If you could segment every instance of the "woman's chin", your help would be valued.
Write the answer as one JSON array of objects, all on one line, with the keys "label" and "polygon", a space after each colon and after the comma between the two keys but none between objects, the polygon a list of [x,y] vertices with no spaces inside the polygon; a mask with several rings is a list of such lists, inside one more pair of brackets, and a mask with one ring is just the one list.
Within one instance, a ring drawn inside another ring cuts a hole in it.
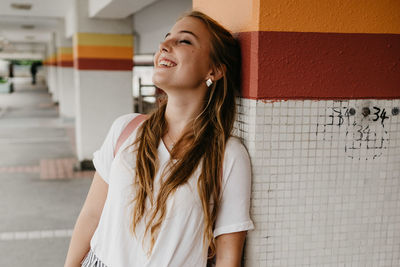
[{"label": "woman's chin", "polygon": [[165,85],[166,87],[166,82],[159,79],[156,79],[153,77],[152,81],[155,86],[161,89],[164,89]]},{"label": "woman's chin", "polygon": [[160,88],[161,88],[162,84],[163,84],[162,79],[159,78],[161,77],[157,77],[157,76],[153,74],[152,79],[152,83],[156,86]]}]

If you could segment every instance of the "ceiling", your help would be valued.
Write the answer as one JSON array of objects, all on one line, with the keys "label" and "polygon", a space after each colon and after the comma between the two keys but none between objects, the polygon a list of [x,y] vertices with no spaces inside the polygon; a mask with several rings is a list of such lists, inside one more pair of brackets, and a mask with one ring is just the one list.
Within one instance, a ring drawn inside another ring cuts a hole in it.
[{"label": "ceiling", "polygon": [[[0,54],[8,53],[23,52],[17,44],[30,44],[32,48],[29,52],[31,53],[36,51],[37,44],[45,45],[52,40],[54,31],[59,28],[62,21],[66,16],[68,11],[70,11],[75,0],[0,0]],[[158,0],[87,0],[96,8],[101,8],[98,10],[94,10],[90,17],[98,17],[115,18],[116,15],[119,18],[125,17]]]},{"label": "ceiling", "polygon": [[[46,17],[59,18],[64,16],[66,11],[70,5],[72,1],[68,0],[22,0],[24,1],[18,0],[0,0],[0,16],[6,15],[9,16],[13,16],[22,17],[26,16],[33,17]],[[11,8],[11,4],[22,4],[20,3],[27,4],[31,4],[32,8],[29,10],[19,10]]]},{"label": "ceiling", "polygon": [[[14,52],[18,50],[20,46],[17,44],[25,44],[46,43],[50,41],[52,37],[52,33],[66,13],[72,1],[68,0],[0,0],[0,49],[4,52]],[[27,4],[32,6],[29,10],[12,8],[12,4]]]}]

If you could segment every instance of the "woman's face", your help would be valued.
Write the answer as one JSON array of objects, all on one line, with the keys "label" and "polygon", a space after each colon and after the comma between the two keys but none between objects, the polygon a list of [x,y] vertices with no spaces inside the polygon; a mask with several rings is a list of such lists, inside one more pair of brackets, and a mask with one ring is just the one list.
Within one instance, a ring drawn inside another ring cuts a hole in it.
[{"label": "woman's face", "polygon": [[166,36],[164,41],[160,45],[159,51],[155,54],[154,61],[153,83],[158,87],[165,90],[168,94],[168,90],[184,89],[195,90],[200,88],[205,90],[207,88],[205,82],[211,72],[210,47],[210,34],[201,20],[191,17],[184,17],[177,22]]}]

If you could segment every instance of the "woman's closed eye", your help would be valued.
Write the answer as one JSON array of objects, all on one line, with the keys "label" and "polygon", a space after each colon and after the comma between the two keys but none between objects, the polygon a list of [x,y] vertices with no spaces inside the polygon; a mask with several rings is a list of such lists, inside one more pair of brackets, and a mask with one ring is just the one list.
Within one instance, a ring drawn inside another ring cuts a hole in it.
[{"label": "woman's closed eye", "polygon": [[180,40],[179,43],[181,43],[190,44],[188,45],[192,44],[189,40],[183,39],[184,40]]}]

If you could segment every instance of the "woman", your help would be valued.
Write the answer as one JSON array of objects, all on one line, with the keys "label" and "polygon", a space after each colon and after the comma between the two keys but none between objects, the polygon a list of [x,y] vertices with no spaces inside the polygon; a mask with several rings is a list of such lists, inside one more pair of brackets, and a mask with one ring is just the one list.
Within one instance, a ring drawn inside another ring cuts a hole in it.
[{"label": "woman", "polygon": [[100,150],[95,152],[93,161],[96,168],[96,173],[84,205],[76,223],[66,261],[65,267],[79,266],[85,256],[82,266],[103,266],[116,267],[139,266],[206,266],[208,256],[216,256],[216,266],[239,266],[246,232],[254,226],[249,216],[250,180],[250,161],[244,146],[231,133],[235,117],[235,91],[239,85],[240,53],[237,43],[231,34],[210,18],[202,13],[194,11],[179,19],[165,38],[154,58],[153,83],[167,94],[167,100],[140,125],[129,137],[114,156],[115,145],[123,129],[138,114],[128,114],[120,117],[113,124]]}]

